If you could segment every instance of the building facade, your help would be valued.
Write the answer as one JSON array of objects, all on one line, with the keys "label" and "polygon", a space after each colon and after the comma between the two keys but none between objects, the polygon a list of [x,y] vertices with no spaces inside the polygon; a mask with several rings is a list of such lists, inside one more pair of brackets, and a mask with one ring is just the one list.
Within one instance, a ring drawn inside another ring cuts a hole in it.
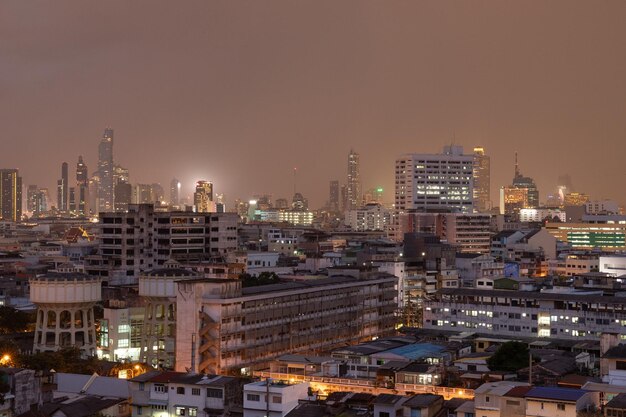
[{"label": "building facade", "polygon": [[16,222],[20,222],[22,215],[22,180],[17,169],[0,169],[0,220]]},{"label": "building facade", "polygon": [[473,175],[474,187],[473,191],[474,205],[474,209],[479,212],[483,212],[491,209],[490,178],[490,157],[486,155],[483,147],[475,147],[473,155]]}]

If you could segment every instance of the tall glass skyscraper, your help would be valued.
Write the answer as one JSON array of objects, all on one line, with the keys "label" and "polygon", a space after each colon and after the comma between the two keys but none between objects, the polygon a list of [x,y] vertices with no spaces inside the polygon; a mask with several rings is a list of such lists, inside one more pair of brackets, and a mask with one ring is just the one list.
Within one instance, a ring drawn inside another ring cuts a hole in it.
[{"label": "tall glass skyscraper", "polygon": [[0,219],[3,220],[16,222],[21,220],[22,212],[22,180],[17,169],[0,169]]},{"label": "tall glass skyscraper", "polygon": [[98,152],[99,157],[98,162],[99,183],[98,190],[98,210],[102,212],[110,212],[114,210],[114,183],[113,178],[114,174],[113,151],[113,143],[114,133],[113,129],[107,128],[104,133],[99,145]]},{"label": "tall glass skyscraper", "polygon": [[486,155],[483,147],[475,147],[473,155],[473,189],[474,209],[479,212],[483,212],[489,210],[491,207],[490,184],[490,157]]},{"label": "tall glass skyscraper", "polygon": [[359,154],[351,150],[348,158],[347,185],[347,203],[346,210],[352,210],[357,208],[362,204],[360,174],[359,166],[360,162]]}]

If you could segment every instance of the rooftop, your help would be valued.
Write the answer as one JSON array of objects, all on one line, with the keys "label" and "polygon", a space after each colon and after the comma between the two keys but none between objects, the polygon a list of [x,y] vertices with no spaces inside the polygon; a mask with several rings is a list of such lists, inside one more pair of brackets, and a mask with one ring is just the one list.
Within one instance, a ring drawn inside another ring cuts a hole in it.
[{"label": "rooftop", "polygon": [[587,393],[590,392],[585,390],[572,388],[550,387],[534,387],[526,394],[525,398],[530,398],[554,400],[571,402],[575,402]]}]

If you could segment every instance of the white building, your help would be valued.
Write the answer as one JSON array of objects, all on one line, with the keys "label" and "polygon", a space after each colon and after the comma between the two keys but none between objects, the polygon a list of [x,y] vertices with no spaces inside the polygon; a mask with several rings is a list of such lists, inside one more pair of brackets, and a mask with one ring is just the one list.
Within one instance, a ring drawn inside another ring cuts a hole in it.
[{"label": "white building", "polygon": [[606,273],[611,275],[615,277],[626,275],[626,256],[601,256],[599,259],[599,272]]},{"label": "white building", "polygon": [[127,360],[135,362],[140,360],[141,332],[143,325],[145,311],[143,306],[139,307],[129,307],[125,305],[116,306],[112,305],[104,309],[103,318],[99,320],[100,328],[97,353],[98,358],[113,361],[118,361]]},{"label": "white building", "polygon": [[243,417],[283,417],[298,405],[299,400],[308,399],[309,383],[305,382],[294,384],[290,384],[280,381],[263,380],[244,385],[244,397],[243,401],[244,409]]},{"label": "white building", "polygon": [[567,220],[566,212],[559,209],[543,208],[522,208],[519,212],[519,222],[540,222],[547,218],[551,221],[556,217],[562,222],[566,222]]},{"label": "white building", "polygon": [[463,148],[459,146],[445,146],[442,154],[405,154],[396,160],[395,169],[396,188],[395,193],[395,206],[399,213],[414,211],[440,210],[445,211],[449,210],[467,213],[471,213],[473,209],[473,155],[463,155]]},{"label": "white building", "polygon": [[379,230],[383,231],[387,229],[391,221],[391,215],[390,211],[380,204],[376,203],[370,203],[362,207],[346,211],[345,216],[344,224],[355,231],[360,231]]},{"label": "white building", "polygon": [[600,201],[586,202],[585,207],[586,214],[594,215],[603,214],[620,214],[620,208],[619,204],[615,201],[611,200],[604,200]]}]

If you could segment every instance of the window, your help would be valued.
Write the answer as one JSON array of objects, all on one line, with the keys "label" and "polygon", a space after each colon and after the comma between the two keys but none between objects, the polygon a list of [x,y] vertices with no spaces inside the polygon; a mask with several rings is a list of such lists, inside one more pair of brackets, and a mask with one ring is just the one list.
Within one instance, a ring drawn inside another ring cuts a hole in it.
[{"label": "window", "polygon": [[199,396],[201,392],[200,388],[192,388],[191,393],[191,394],[195,396]]},{"label": "window", "polygon": [[222,398],[223,396],[222,390],[220,389],[211,388],[207,388],[207,397],[210,398]]},{"label": "window", "polygon": [[485,402],[488,403],[490,402],[490,397],[488,396],[485,397]]},{"label": "window", "polygon": [[619,370],[626,370],[626,361],[616,361],[616,369]]},{"label": "window", "polygon": [[188,415],[192,417],[196,417],[197,415],[197,408],[193,407],[192,407],[188,409]]},{"label": "window", "polygon": [[184,395],[185,393],[185,388],[183,387],[177,387],[176,389],[176,393],[179,394]]},{"label": "window", "polygon": [[137,415],[142,415],[143,411],[143,407],[141,406],[137,406]]},{"label": "window", "polygon": [[130,332],[130,325],[126,324],[123,324],[118,326],[118,333],[126,333]]},{"label": "window", "polygon": [[140,391],[144,391],[145,387],[145,383],[144,382],[140,382],[139,385],[139,389]]},{"label": "window", "polygon": [[475,414],[474,413],[466,412],[464,413],[464,417],[475,417]]},{"label": "window", "polygon": [[379,412],[379,417],[390,417],[390,414],[387,412]]},{"label": "window", "polygon": [[260,395],[256,394],[247,394],[247,397],[246,397],[248,401],[253,401],[257,402],[260,401]]},{"label": "window", "polygon": [[163,393],[167,392],[166,390],[166,386],[163,384],[155,384],[154,387],[154,391],[156,392]]},{"label": "window", "polygon": [[411,408],[410,415],[410,417],[421,417],[421,409],[417,408]]},{"label": "window", "polygon": [[272,403],[278,404],[282,403],[282,397],[280,396],[272,396]]},{"label": "window", "polygon": [[177,406],[175,410],[175,415],[178,416],[186,416],[186,409],[185,407],[181,407]]},{"label": "window", "polygon": [[565,410],[565,404],[561,403],[558,403],[557,405],[557,409],[563,411]]},{"label": "window", "polygon": [[118,342],[118,347],[121,348],[128,348],[129,346],[129,339],[125,338],[127,339],[119,339]]}]

